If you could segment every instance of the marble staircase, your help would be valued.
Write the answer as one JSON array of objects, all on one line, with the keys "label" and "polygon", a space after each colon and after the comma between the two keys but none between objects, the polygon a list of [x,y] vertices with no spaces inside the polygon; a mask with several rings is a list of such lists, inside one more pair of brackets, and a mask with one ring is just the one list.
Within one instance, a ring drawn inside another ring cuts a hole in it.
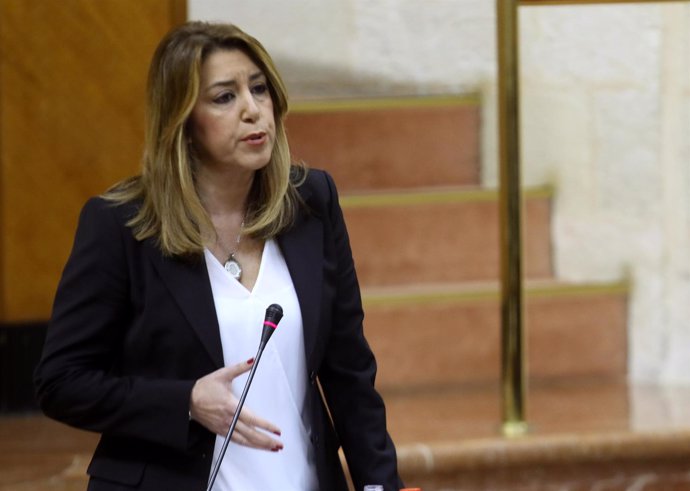
[{"label": "marble staircase", "polygon": [[[311,166],[324,168],[332,173],[338,185],[365,304],[365,330],[380,362],[379,383],[382,390],[398,390],[456,383],[498,382],[500,344],[499,279],[500,271],[498,192],[481,186],[479,137],[481,126],[478,97],[456,97],[298,103],[288,117],[287,128],[293,156]],[[567,284],[560,281],[554,272],[551,230],[553,189],[541,188],[524,190],[523,246],[530,375],[537,378],[580,376],[625,377],[627,356],[626,316],[628,287],[623,281],[615,284]]]},{"label": "marble staircase", "polygon": [[[409,485],[420,486],[426,491],[471,491],[690,490],[690,433],[685,420],[663,420],[667,401],[655,399],[656,391],[627,384],[627,326],[629,283],[621,282],[567,284],[554,271],[551,232],[553,188],[524,189],[523,237],[528,365],[528,435],[511,439],[501,435],[499,259],[498,196],[496,190],[482,188],[480,158],[480,99],[469,97],[313,102],[296,105],[287,122],[293,155],[309,165],[327,169],[337,180],[365,302],[365,331],[379,361],[378,385],[388,403],[390,431],[399,448],[401,472]],[[659,408],[660,413],[641,414],[640,407]]]},{"label": "marble staircase", "polygon": [[[312,166],[328,169],[337,180],[366,306],[365,331],[380,363],[377,384],[387,403],[389,428],[399,451],[400,472],[408,485],[434,491],[690,491],[690,388],[630,385],[627,381],[627,319],[630,285],[625,282],[570,284],[560,280],[554,268],[550,226],[553,217],[552,198],[557,189],[525,189],[525,298],[529,379],[527,403],[528,433],[520,438],[502,437],[499,368],[500,341],[498,219],[496,190],[481,187],[479,140],[481,128],[479,101],[476,97],[314,102],[295,104],[287,125],[293,155]],[[74,491],[86,488],[85,470],[97,436],[58,424],[36,414],[0,417],[0,491]]]}]

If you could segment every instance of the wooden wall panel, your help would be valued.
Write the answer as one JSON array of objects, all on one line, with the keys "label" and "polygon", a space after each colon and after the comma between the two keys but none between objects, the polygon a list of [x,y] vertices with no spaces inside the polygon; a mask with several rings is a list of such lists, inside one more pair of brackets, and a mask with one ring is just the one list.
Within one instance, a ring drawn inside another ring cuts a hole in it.
[{"label": "wooden wall panel", "polygon": [[164,33],[186,17],[185,0],[0,0],[0,323],[46,319],[49,315],[56,284],[70,249],[79,211],[87,197],[100,193],[117,180],[138,172],[143,138],[143,105],[147,66],[157,43]]}]

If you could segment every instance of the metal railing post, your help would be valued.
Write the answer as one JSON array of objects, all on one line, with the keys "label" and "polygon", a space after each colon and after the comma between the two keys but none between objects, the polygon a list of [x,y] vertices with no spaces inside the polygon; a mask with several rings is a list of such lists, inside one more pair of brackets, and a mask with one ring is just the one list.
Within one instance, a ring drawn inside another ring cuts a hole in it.
[{"label": "metal railing post", "polygon": [[500,198],[501,282],[501,340],[502,344],[501,377],[503,433],[508,436],[526,433],[525,410],[526,376],[525,342],[522,307],[521,226],[520,151],[519,118],[519,71],[518,0],[497,0],[498,97],[499,121]]}]

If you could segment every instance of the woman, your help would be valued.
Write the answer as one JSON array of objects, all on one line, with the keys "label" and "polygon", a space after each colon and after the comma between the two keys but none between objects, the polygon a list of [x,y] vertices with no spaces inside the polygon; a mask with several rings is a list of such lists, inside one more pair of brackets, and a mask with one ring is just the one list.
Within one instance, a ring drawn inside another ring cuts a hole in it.
[{"label": "woman", "polygon": [[374,482],[394,491],[400,488],[394,446],[386,430],[384,405],[374,386],[376,363],[363,335],[361,299],[348,239],[334,184],[325,172],[291,166],[283,119],[287,111],[286,91],[270,57],[260,44],[235,26],[190,22],[168,33],[155,52],[149,72],[147,133],[142,175],[117,184],[102,197],[91,199],[82,211],[73,249],[61,279],[41,362],[35,372],[39,402],[46,414],[65,423],[103,434],[89,468],[89,490],[204,490],[228,428],[257,348],[264,311],[271,302],[282,305],[285,316],[266,349],[214,488],[220,490],[343,490],[347,488],[337,451],[342,444],[355,489]]}]

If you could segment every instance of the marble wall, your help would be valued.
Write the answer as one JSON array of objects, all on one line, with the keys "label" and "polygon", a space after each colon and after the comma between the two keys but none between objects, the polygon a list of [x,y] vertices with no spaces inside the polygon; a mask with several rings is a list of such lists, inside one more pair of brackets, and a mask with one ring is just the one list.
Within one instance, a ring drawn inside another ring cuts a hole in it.
[{"label": "marble wall", "polygon": [[[633,289],[630,304],[630,373],[633,380],[690,384],[690,295],[690,59],[690,2],[673,3],[524,7],[520,11],[521,51],[523,181],[525,185],[551,185],[556,189],[554,223],[555,265],[562,280],[584,282],[630,278]],[[274,0],[189,0],[189,18],[232,21],[259,38],[273,55],[284,74],[294,98],[314,97],[480,93],[483,99],[483,181],[488,187],[497,185],[496,145],[495,34],[494,2],[486,0],[304,0],[285,2]]]}]

